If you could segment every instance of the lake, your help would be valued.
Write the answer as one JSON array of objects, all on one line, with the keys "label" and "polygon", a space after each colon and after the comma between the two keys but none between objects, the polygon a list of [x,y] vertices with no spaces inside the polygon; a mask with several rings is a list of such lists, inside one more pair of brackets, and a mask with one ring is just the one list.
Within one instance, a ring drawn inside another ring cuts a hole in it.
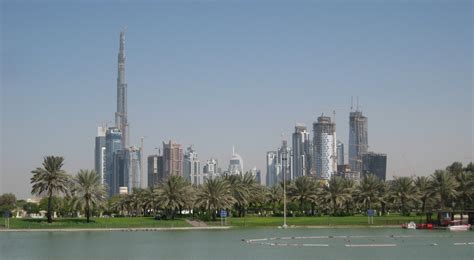
[{"label": "lake", "polygon": [[450,259],[474,259],[474,231],[454,232],[439,230],[409,230],[390,228],[339,228],[301,229],[251,229],[217,230],[167,231],[113,231],[47,232],[0,232],[0,259],[136,259],[302,259]]}]

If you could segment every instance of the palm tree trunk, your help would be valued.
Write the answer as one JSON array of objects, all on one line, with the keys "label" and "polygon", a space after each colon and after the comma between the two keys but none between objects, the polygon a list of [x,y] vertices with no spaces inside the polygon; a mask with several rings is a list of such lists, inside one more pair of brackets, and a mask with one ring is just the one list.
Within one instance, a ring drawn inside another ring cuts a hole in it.
[{"label": "palm tree trunk", "polygon": [[88,199],[86,202],[86,208],[85,210],[87,222],[88,224],[90,221],[90,207]]},{"label": "palm tree trunk", "polygon": [[48,223],[52,223],[52,218],[51,214],[52,208],[52,193],[50,193],[48,197],[47,214],[47,221]]}]

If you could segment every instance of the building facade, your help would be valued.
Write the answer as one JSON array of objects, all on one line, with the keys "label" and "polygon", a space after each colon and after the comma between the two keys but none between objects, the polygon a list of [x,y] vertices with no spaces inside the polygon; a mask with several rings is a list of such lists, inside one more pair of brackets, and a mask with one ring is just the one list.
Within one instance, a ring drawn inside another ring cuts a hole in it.
[{"label": "building facade", "polygon": [[281,174],[278,179],[279,182],[284,180],[282,179],[284,178],[287,180],[292,180],[294,179],[293,168],[293,153],[291,149],[287,144],[287,143],[286,139],[282,141],[282,145],[278,150],[278,162],[281,168]]},{"label": "building facade", "polygon": [[163,142],[163,177],[165,180],[172,175],[176,175],[183,176],[183,150],[181,144],[178,144],[170,140],[167,144]]},{"label": "building facade", "polygon": [[204,183],[204,176],[202,175],[200,162],[198,158],[198,155],[191,145],[190,147],[188,147],[186,152],[184,156],[184,160],[183,171],[184,177],[194,185],[200,185]]},{"label": "building facade", "polygon": [[344,145],[341,141],[337,140],[337,166],[342,165],[344,165]]},{"label": "building facade", "polygon": [[107,185],[109,196],[112,196],[118,193],[118,187],[119,174],[118,170],[122,169],[118,163],[122,160],[121,157],[117,157],[118,151],[123,151],[122,142],[122,135],[120,130],[116,127],[109,127],[106,132],[106,136],[105,139],[106,143],[105,154],[106,154],[105,158],[106,170],[104,176],[106,176],[105,181]]},{"label": "building facade", "polygon": [[220,174],[218,166],[218,160],[213,158],[211,158],[204,164],[202,173],[204,181],[207,179],[211,179],[216,177]]},{"label": "building facade", "polygon": [[101,184],[105,185],[106,183],[106,175],[105,177],[106,171],[106,159],[105,161],[106,155],[106,128],[104,127],[98,127],[98,133],[95,139],[95,145],[94,168],[97,174],[100,176]]},{"label": "building facade", "polygon": [[267,151],[266,162],[267,169],[266,174],[266,186],[273,186],[277,184],[278,182],[279,177],[280,173],[280,169],[281,167],[278,162],[278,155],[276,151],[269,151],[268,153]]},{"label": "building facade", "polygon": [[293,173],[295,178],[306,175],[310,175],[311,165],[311,157],[310,152],[311,146],[310,142],[309,133],[306,127],[302,125],[295,126],[295,131],[292,136],[293,165]]},{"label": "building facade", "polygon": [[163,156],[159,155],[149,155],[147,159],[148,184],[148,187],[154,187],[163,182]]},{"label": "building facade", "polygon": [[232,175],[237,174],[243,174],[243,162],[242,158],[239,154],[235,153],[234,147],[233,146],[232,155],[232,156],[229,162],[228,173]]},{"label": "building facade", "polygon": [[357,111],[353,112],[350,112],[349,125],[349,163],[353,171],[362,172],[362,154],[367,153],[368,149],[368,121],[367,117],[363,116],[362,111]]},{"label": "building facade", "polygon": [[364,176],[368,174],[372,174],[376,176],[380,179],[384,181],[386,180],[387,155],[385,154],[379,153],[370,152],[362,154],[362,176]]},{"label": "building facade", "polygon": [[124,159],[125,167],[124,186],[128,188],[128,193],[132,193],[134,188],[141,188],[142,177],[141,170],[142,172],[141,162],[142,164],[141,153],[141,149],[133,146],[125,150],[125,161]]},{"label": "building facade", "polygon": [[319,116],[317,122],[313,123],[314,138],[313,139],[313,164],[315,168],[316,177],[323,180],[329,180],[333,174],[335,174],[337,170],[336,151],[336,128],[335,123],[331,122],[331,118],[324,116]]}]

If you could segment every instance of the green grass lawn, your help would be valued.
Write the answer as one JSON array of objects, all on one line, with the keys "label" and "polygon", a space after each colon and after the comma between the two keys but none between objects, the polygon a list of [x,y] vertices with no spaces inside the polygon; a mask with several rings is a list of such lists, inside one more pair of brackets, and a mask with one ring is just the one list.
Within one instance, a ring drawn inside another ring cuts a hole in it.
[{"label": "green grass lawn", "polygon": [[[323,216],[319,217],[287,217],[287,223],[290,227],[292,225],[299,226],[327,226],[346,225],[369,226],[367,216],[348,216],[342,217]],[[283,217],[271,217],[250,216],[241,218],[233,217],[227,218],[227,224],[231,226],[240,227],[264,227],[281,226],[283,223]],[[392,215],[388,216],[373,217],[373,225],[399,225],[410,221],[414,221],[419,224],[421,219],[424,221],[424,217],[416,216],[407,216]],[[216,222],[208,222],[209,225],[220,225],[220,220]]]},{"label": "green grass lawn", "polygon": [[[91,222],[87,223],[85,218],[66,218],[54,219],[52,224],[48,224],[46,219],[20,219],[10,218],[10,229],[36,229],[59,228],[136,228],[145,227],[149,228],[154,227],[158,228],[163,227],[186,227],[190,226],[184,219],[178,218],[174,220],[156,220],[152,217],[119,217],[115,218],[91,218]],[[0,228],[4,228],[5,221],[2,217],[0,220]]]}]

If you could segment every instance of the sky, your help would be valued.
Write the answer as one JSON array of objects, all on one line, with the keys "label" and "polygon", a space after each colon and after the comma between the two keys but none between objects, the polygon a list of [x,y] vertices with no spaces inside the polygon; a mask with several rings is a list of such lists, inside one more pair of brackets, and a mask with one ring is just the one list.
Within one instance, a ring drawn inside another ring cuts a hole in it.
[{"label": "sky", "polygon": [[193,145],[202,161],[217,157],[220,167],[227,168],[233,146],[243,158],[245,171],[255,166],[266,172],[266,153],[280,146],[282,138],[290,140],[296,123],[304,123],[312,131],[312,124],[321,114],[336,115],[337,138],[346,145],[346,163],[351,96],[358,97],[360,108],[368,118],[369,150],[388,154],[387,179],[397,176],[428,175],[456,161],[466,163],[473,160],[473,20],[473,1],[382,0],[350,1],[166,1],[21,1],[3,0],[1,4],[1,62],[0,193],[11,192],[21,199],[31,197],[30,171],[40,166],[45,155],[65,156],[65,168],[69,174],[94,167],[94,140],[98,126],[104,123],[113,124],[116,101],[117,58],[120,30],[126,26],[126,77],[128,85],[128,116],[130,124],[130,143],[140,145],[140,137],[145,137],[145,155],[155,153],[169,138],[186,146]]}]

